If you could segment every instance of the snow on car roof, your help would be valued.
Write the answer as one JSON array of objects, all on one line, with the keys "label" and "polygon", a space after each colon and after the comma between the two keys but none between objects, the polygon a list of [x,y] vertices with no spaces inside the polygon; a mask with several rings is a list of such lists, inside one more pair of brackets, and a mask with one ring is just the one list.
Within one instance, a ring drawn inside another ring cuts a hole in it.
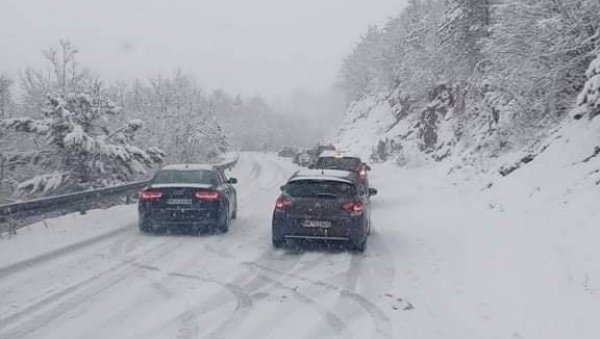
[{"label": "snow on car roof", "polygon": [[327,151],[323,151],[319,157],[338,157],[351,158],[355,158],[360,159],[360,157],[359,156],[346,151],[337,151],[325,150]]},{"label": "snow on car roof", "polygon": [[214,166],[209,164],[171,164],[173,165],[168,165],[163,167],[162,170],[178,170],[182,171],[191,170],[207,170],[209,171],[214,170]]},{"label": "snow on car roof", "polygon": [[338,181],[350,183],[353,183],[355,175],[351,172],[339,170],[331,170],[309,169],[307,170],[301,170],[295,173],[289,181],[308,180],[325,180]]}]

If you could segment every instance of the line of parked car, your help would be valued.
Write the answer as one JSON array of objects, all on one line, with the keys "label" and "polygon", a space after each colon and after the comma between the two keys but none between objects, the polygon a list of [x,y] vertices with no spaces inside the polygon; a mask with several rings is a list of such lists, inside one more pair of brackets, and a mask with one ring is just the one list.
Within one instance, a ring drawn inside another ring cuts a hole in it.
[{"label": "line of parked car", "polygon": [[[368,177],[369,166],[358,157],[348,153],[322,148],[308,169],[302,169],[293,174],[281,188],[281,192],[274,205],[272,220],[272,244],[276,249],[300,241],[312,240],[345,242],[350,249],[361,252],[365,250],[368,236],[371,231],[371,197],[377,194],[377,190],[369,186]],[[237,217],[237,190],[232,186],[238,182],[236,178],[227,178],[222,170],[210,165],[183,164],[166,166],[155,174],[146,188],[140,193],[138,206],[139,218],[139,227],[142,232],[152,233],[176,229],[196,232],[209,231],[224,233],[228,232],[231,220]],[[292,152],[280,152],[280,156],[293,157]]]}]

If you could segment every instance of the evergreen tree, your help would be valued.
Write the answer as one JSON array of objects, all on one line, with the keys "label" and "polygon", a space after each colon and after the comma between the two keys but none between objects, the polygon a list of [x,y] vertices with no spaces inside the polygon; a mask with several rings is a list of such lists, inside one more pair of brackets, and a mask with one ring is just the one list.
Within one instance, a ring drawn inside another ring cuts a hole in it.
[{"label": "evergreen tree", "polygon": [[110,131],[106,122],[111,118],[121,113],[120,109],[110,100],[100,94],[99,87],[94,91],[83,91],[76,93],[49,95],[41,118],[16,118],[1,120],[0,126],[9,130],[41,136],[44,142],[40,149],[14,155],[12,162],[26,165],[37,164],[46,170],[46,174],[40,175],[19,184],[18,188],[22,193],[34,194],[61,193],[114,184],[130,181],[138,175],[143,174],[147,168],[162,161],[164,153],[156,148],[141,149],[131,144],[134,134],[141,126],[141,121],[135,120],[129,122],[116,131]]}]

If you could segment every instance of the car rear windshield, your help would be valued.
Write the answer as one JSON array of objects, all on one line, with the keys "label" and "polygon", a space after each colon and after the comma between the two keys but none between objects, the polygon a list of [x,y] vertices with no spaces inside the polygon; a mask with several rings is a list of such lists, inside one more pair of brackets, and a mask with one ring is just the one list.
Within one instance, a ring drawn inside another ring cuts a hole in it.
[{"label": "car rear windshield", "polygon": [[284,194],[297,198],[330,198],[334,199],[343,198],[355,198],[357,194],[355,186],[349,183],[337,181],[319,180],[298,180],[287,183],[283,190]]},{"label": "car rear windshield", "polygon": [[216,178],[215,174],[211,171],[207,170],[162,170],[157,173],[152,180],[153,184],[187,183],[194,184],[208,184],[212,185],[216,183]]},{"label": "car rear windshield", "polygon": [[356,171],[360,167],[361,163],[360,159],[356,158],[346,157],[322,157],[318,159],[316,166],[319,169],[329,169],[351,171]]}]

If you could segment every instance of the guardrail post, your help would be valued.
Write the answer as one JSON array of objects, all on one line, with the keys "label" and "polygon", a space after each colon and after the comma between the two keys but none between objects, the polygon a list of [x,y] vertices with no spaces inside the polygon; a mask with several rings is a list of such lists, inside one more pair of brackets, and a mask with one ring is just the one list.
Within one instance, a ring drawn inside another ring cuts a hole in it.
[{"label": "guardrail post", "polygon": [[17,227],[16,226],[16,222],[13,221],[15,220],[9,220],[8,227],[9,225],[9,237],[16,236],[17,234],[17,230],[16,232]]}]

